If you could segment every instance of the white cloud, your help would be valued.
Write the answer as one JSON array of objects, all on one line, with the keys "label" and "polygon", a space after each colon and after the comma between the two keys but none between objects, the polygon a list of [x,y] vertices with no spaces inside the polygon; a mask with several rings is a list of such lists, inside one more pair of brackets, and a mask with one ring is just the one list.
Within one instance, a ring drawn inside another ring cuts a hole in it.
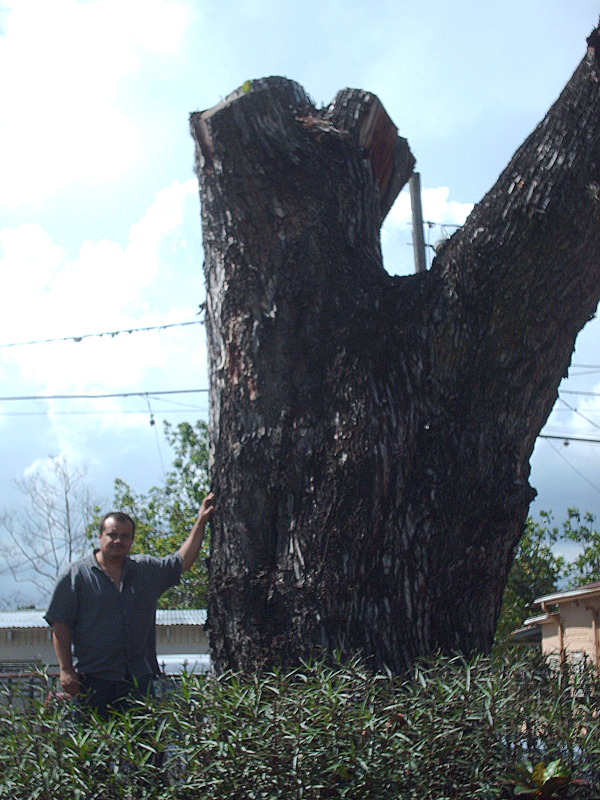
[{"label": "white cloud", "polygon": [[78,181],[103,184],[114,178],[143,156],[143,137],[141,129],[118,104],[119,83],[126,75],[139,71],[145,53],[173,53],[186,24],[186,12],[179,3],[162,0],[98,0],[84,4],[71,0],[11,0],[6,20],[6,35],[0,39],[0,73],[5,77],[0,86],[0,104],[3,110],[0,126],[0,202],[8,206],[52,195],[56,188]]},{"label": "white cloud", "polygon": [[[165,264],[164,249],[171,253],[183,239],[182,224],[194,205],[188,203],[197,193],[197,182],[191,179],[182,183],[175,181],[168,187],[156,193],[155,199],[142,218],[130,227],[129,242],[125,248],[111,241],[82,242],[76,261],[67,261],[63,248],[53,242],[37,223],[28,223],[17,228],[0,230],[0,246],[4,252],[0,262],[5,290],[0,298],[2,337],[4,341],[18,341],[63,336],[94,328],[105,330],[124,322],[124,310],[131,309],[140,301],[143,290],[153,282]],[[168,304],[168,296],[163,298],[163,310]],[[157,308],[147,311],[154,318]]]},{"label": "white cloud", "polygon": [[[69,262],[63,250],[36,224],[0,230],[0,272],[11,279],[9,290],[0,295],[0,343],[48,338],[164,324],[196,319],[197,306],[203,297],[196,180],[174,183],[157,193],[153,203],[129,231],[129,242],[123,247],[113,241],[83,242],[76,258]],[[97,394],[201,387],[206,385],[206,344],[201,324],[149,332],[87,339],[79,343],[69,342],[0,349],[4,395],[73,394]],[[194,394],[169,397],[163,400],[136,398],[2,402],[3,414],[45,412],[44,439],[29,446],[28,452],[42,458],[51,452],[90,463],[108,487],[115,475],[127,475],[125,463],[135,472],[149,473],[148,482],[159,480],[157,456],[164,416],[179,422],[184,406],[192,419],[206,416],[207,396]],[[28,443],[32,430],[41,430],[41,417],[1,416],[3,434]],[[149,428],[150,409],[154,414],[157,428]],[[150,446],[150,454],[139,464],[140,453]]]},{"label": "white cloud", "polygon": [[[181,183],[173,181],[170,186],[157,192],[154,203],[146,212],[143,217],[130,228],[130,244],[127,249],[128,256],[146,271],[156,272],[158,265],[158,256],[160,240],[183,223],[184,205],[187,198],[191,197],[195,198],[198,191],[197,179],[193,178]],[[199,220],[195,223],[199,226]]]},{"label": "white cloud", "polygon": [[14,306],[14,297],[26,292],[42,292],[48,289],[52,276],[64,261],[65,253],[61,247],[53,243],[48,235],[36,223],[27,223],[16,229],[0,229],[0,247],[4,252],[1,263],[4,289],[2,302]]},{"label": "white cloud", "polygon": [[[130,227],[129,243],[123,248],[111,241],[83,242],[77,260],[67,261],[63,250],[36,224],[0,231],[0,243],[4,250],[0,266],[9,290],[0,295],[1,341],[26,341],[172,323],[194,318],[201,289],[199,253],[194,253],[190,275],[186,248],[180,246],[190,225],[197,226],[196,180],[174,183],[156,194],[155,200],[140,220]],[[178,373],[205,375],[205,349],[199,326],[153,332],[88,339],[81,343],[67,342],[4,349],[3,364],[18,368],[20,380],[34,388],[26,393],[100,392],[126,390],[139,385],[148,374],[161,381],[183,382]],[[76,408],[98,410],[98,401],[91,401]],[[173,283],[173,270],[178,274],[178,284]],[[67,423],[56,415],[56,425]],[[125,424],[135,424],[133,415]],[[123,407],[119,400],[113,410]]]},{"label": "white cloud", "polygon": [[[412,220],[409,191],[405,190],[400,193],[384,222],[381,234],[385,265],[390,273],[405,274],[414,271],[412,248]],[[450,191],[448,187],[427,188],[422,191],[422,207],[424,220],[434,224],[430,227],[425,226],[426,239],[432,244],[438,239],[451,234],[462,225],[473,208],[473,204],[449,200]]]},{"label": "white cloud", "polygon": [[[462,225],[473,208],[473,204],[447,200],[451,191],[448,187],[423,189],[422,196],[423,218],[436,223]],[[409,192],[406,190],[401,193],[392,207],[384,224],[384,228],[411,224],[411,209]]]}]

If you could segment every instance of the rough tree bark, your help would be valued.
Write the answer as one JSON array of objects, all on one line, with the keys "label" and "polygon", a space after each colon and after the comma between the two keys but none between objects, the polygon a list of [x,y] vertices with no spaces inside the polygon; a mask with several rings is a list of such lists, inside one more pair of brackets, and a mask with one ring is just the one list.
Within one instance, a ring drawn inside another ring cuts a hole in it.
[{"label": "rough tree bark", "polygon": [[577,333],[595,311],[600,294],[600,75],[593,34],[586,57],[554,106],[425,274],[393,278],[382,267],[379,232],[382,221],[412,169],[415,160],[374,94],[344,89],[326,109],[317,110],[300,86],[281,77],[249,82],[211,110],[191,115],[200,183],[207,287],[212,485],[219,501],[213,524],[209,598],[212,655],[216,666],[248,669],[277,660],[288,666],[319,648],[361,653],[397,671],[422,653],[489,650],[511,561],[534,493],[528,482],[530,455],[568,367]]}]

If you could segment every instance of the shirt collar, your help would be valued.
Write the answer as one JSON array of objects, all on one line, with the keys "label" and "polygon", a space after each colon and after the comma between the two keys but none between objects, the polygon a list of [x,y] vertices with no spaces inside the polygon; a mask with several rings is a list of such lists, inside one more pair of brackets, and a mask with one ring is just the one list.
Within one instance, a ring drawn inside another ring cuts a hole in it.
[{"label": "shirt collar", "polygon": [[[84,560],[92,567],[97,569],[102,572],[104,571],[97,561],[96,557],[96,553],[99,552],[99,548],[95,548],[91,556]],[[128,554],[125,559],[122,570],[121,582],[125,576],[129,572],[133,563],[134,563]]]}]

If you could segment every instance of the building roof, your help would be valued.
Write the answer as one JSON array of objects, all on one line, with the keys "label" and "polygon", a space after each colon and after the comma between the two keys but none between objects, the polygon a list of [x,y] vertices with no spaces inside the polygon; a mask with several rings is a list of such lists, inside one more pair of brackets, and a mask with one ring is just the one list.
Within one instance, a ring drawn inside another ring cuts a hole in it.
[{"label": "building roof", "polygon": [[540,624],[533,624],[527,625],[527,620],[523,627],[512,632],[512,637],[514,641],[527,644],[534,642],[538,644],[541,640],[541,628]]},{"label": "building roof", "polygon": [[9,628],[47,628],[48,624],[43,617],[45,610],[33,609],[27,609],[25,610],[0,612],[0,628],[4,629]]},{"label": "building roof", "polygon": [[537,606],[548,603],[553,604],[565,601],[595,594],[600,594],[600,581],[596,581],[585,585],[564,590],[540,597],[535,600],[533,605]]},{"label": "building roof", "polygon": [[528,618],[523,622],[523,626],[516,630],[512,631],[511,636],[515,641],[526,642],[541,641],[541,637],[542,625],[551,622],[555,622],[558,616],[557,614],[547,613]]},{"label": "building roof", "polygon": [[538,616],[527,618],[523,623],[524,627],[539,625],[549,622],[555,622],[558,616],[557,614],[546,613]]},{"label": "building roof", "polygon": [[204,625],[207,620],[207,609],[158,609],[156,615],[156,621],[157,625],[173,626],[174,625]]},{"label": "building roof", "polygon": [[[25,610],[0,612],[0,629],[33,628],[45,628],[49,625],[44,618],[45,610],[35,609],[27,609]],[[206,609],[158,609],[156,615],[156,624],[164,626],[189,625],[202,625],[206,624],[207,614]]]},{"label": "building roof", "polygon": [[540,615],[531,617],[525,620],[522,628],[512,632],[513,639],[525,639],[528,635],[527,631],[541,630],[541,626],[550,622],[556,622],[559,617],[558,613],[552,613],[546,610],[547,605],[558,605],[562,602],[569,601],[591,596],[600,595],[600,580],[581,586],[559,591],[537,598],[532,605],[534,607],[541,606],[544,612]]}]

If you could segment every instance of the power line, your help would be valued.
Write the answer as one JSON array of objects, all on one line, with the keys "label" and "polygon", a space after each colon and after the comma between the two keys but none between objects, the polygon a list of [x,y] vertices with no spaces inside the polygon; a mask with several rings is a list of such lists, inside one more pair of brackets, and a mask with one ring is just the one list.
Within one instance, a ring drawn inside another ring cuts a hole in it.
[{"label": "power line", "polygon": [[124,333],[132,333],[156,330],[162,330],[170,328],[201,324],[202,320],[199,319],[186,322],[174,323],[136,328],[124,329],[113,331],[86,334],[57,338],[0,344],[0,349],[22,346],[42,344],[57,342],[72,341],[78,343],[85,339],[96,337],[103,337],[108,336],[112,338]]},{"label": "power line", "polygon": [[[596,491],[600,494],[600,487],[599,487],[591,481],[579,470],[564,456],[565,455],[553,445],[552,442],[547,442],[550,446],[556,453],[574,472]],[[550,437],[543,437],[546,438],[552,438]]]},{"label": "power line", "polygon": [[[78,411],[53,411],[52,416],[75,416],[137,414],[148,415],[152,414],[146,409],[141,410],[118,410],[98,411],[94,410]],[[600,444],[600,439],[577,437],[563,435],[539,434],[537,438],[567,442]],[[187,405],[181,408],[156,410],[156,414],[183,414],[195,411],[206,413],[207,409],[202,407]],[[0,417],[19,416],[47,416],[49,411],[28,411],[6,412],[0,411]],[[108,397],[133,396],[141,396],[146,397],[146,393],[128,393],[123,395],[67,396],[67,399],[79,399],[91,397],[101,398]],[[190,392],[208,392],[206,388],[196,390],[177,390],[173,392],[147,393],[152,400],[152,394],[166,394]],[[36,396],[28,399],[46,399],[48,398]],[[7,398],[11,400],[20,398]]]},{"label": "power line", "polygon": [[147,395],[145,398],[148,408],[150,415],[149,423],[154,429],[157,448],[161,469],[163,480],[165,479],[165,473],[164,466],[158,433],[155,423],[154,415],[150,401],[150,399]]},{"label": "power line", "polygon": [[589,443],[600,444],[600,438],[598,439],[578,437],[563,436],[546,434],[539,434],[537,438],[545,439],[562,441],[569,442],[574,442]]},{"label": "power line", "polygon": [[[570,410],[565,407],[559,407],[557,406],[553,408],[552,413],[565,413]],[[600,413],[600,407],[590,407],[585,410],[589,413]]]},{"label": "power line", "polygon": [[[177,406],[183,409],[194,410],[199,410],[199,406],[191,405],[188,403],[184,403],[169,399],[163,399],[159,401],[173,406]],[[150,399],[158,399],[152,395],[149,395]]]},{"label": "power line", "polygon": [[[134,392],[111,393],[95,394],[74,394],[52,395],[9,396],[0,396],[0,402],[19,400],[27,401],[36,400],[88,399],[96,399],[126,397],[145,397],[155,395],[165,395],[195,393],[205,393],[210,390],[207,388],[197,388],[193,389],[169,390]],[[600,393],[579,391],[561,390],[562,393],[580,395],[586,395],[600,397]]]},{"label": "power line", "polygon": [[560,397],[558,399],[572,412],[576,414],[597,429],[600,430],[600,425],[599,425],[588,417],[579,411]]},{"label": "power line", "polygon": [[[0,396],[0,402],[50,400],[87,400],[138,397],[148,400],[163,396],[203,393],[208,393],[209,388],[195,388],[191,389],[167,390],[156,390],[137,392],[127,392],[84,394],[41,395],[17,396]],[[538,438],[562,441],[600,444],[600,439],[544,434],[539,434]],[[122,414],[129,413],[148,414],[148,411],[86,411],[82,412],[72,411],[53,411],[54,415],[65,415]],[[45,416],[48,412],[0,412],[0,416]],[[578,414],[595,427],[600,429],[600,425],[598,425],[569,404],[562,400],[565,406],[570,410]],[[600,393],[584,392],[563,390],[563,393],[600,396]],[[188,410],[204,411],[205,410],[194,406],[187,406]],[[183,410],[176,413],[186,413]],[[175,413],[174,409],[169,413]]]},{"label": "power line", "polygon": [[128,397],[146,397],[151,396],[197,393],[205,393],[209,391],[208,388],[198,388],[194,389],[166,390],[139,392],[109,393],[103,394],[82,394],[48,395],[16,396],[8,396],[0,397],[0,402],[16,401],[49,400],[80,399],[98,399]]},{"label": "power line", "polygon": [[587,391],[571,390],[561,389],[561,394],[567,394],[580,395],[587,396],[600,397],[600,393],[596,392]]},{"label": "power line", "polygon": [[[134,414],[149,416],[148,409],[141,409],[139,410],[134,410],[80,411],[56,411],[52,412],[52,416],[89,416],[93,415],[98,416]],[[156,414],[188,414],[194,411],[206,414],[207,408],[189,406],[185,408],[171,409],[172,408],[156,410]],[[48,416],[48,411],[32,411],[4,412],[0,411],[0,417],[42,416]]]}]

